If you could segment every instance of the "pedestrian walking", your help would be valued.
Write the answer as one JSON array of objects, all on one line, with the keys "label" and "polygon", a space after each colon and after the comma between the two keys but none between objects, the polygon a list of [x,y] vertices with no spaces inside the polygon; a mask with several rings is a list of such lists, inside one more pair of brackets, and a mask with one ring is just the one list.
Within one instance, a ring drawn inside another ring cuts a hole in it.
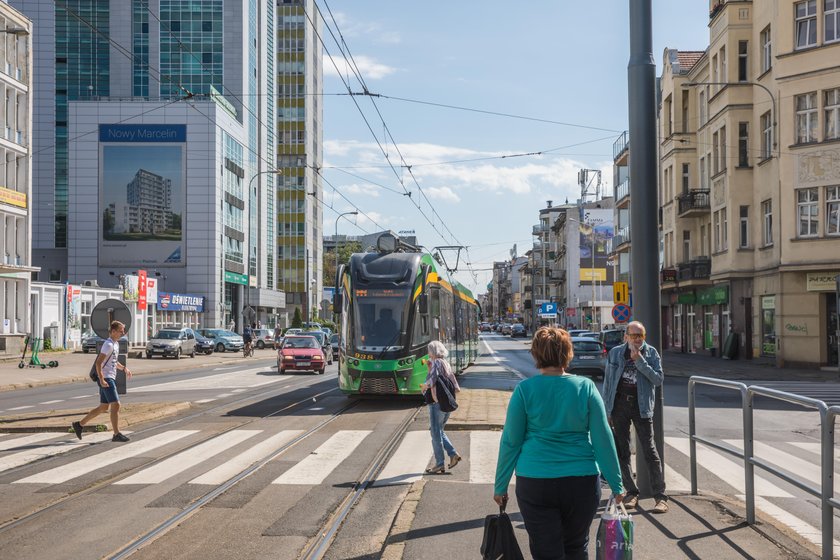
[{"label": "pedestrian walking", "polygon": [[429,474],[443,474],[446,470],[444,452],[450,457],[449,469],[453,469],[462,460],[444,431],[445,425],[451,413],[441,411],[435,387],[439,376],[443,376],[450,381],[456,392],[460,391],[459,385],[446,358],[449,353],[445,346],[439,341],[435,340],[430,342],[428,346],[429,360],[427,364],[428,372],[426,380],[421,386],[422,392],[430,391],[433,401],[428,407],[430,419],[430,429],[432,445],[435,459],[435,466],[425,470]]},{"label": "pedestrian walking", "polygon": [[627,492],[625,507],[634,508],[638,505],[639,491],[631,473],[630,424],[634,427],[641,447],[636,451],[644,453],[655,503],[653,513],[666,513],[669,509],[661,460],[655,444],[653,423],[655,388],[663,383],[664,376],[658,351],[645,341],[646,331],[642,322],[634,321],[627,325],[624,343],[609,351],[604,378],[603,395],[619,458],[622,476]]},{"label": "pedestrian walking", "polygon": [[100,405],[87,413],[81,420],[72,423],[72,428],[78,438],[82,439],[83,426],[100,414],[110,410],[110,417],[113,433],[112,442],[128,442],[129,438],[119,431],[119,421],[120,401],[116,386],[116,377],[118,369],[124,370],[129,379],[132,375],[130,370],[118,362],[118,341],[126,332],[124,323],[112,320],[109,331],[109,338],[105,339],[100,352],[95,361],[95,365],[99,380],[99,387]]},{"label": "pedestrian walking", "polygon": [[231,320],[228,326],[228,330],[232,332],[236,332],[235,330],[236,324],[234,320]]},{"label": "pedestrian walking", "polygon": [[618,503],[622,501],[624,492],[617,454],[601,396],[591,379],[566,373],[565,369],[573,357],[573,346],[568,332],[560,328],[542,327],[535,332],[532,342],[531,354],[541,375],[519,382],[510,399],[498,456],[493,500],[501,506],[508,501],[508,485],[515,469],[516,475],[516,496],[529,538],[530,551],[535,560],[562,558],[569,560],[587,560],[590,528],[600,501],[602,475],[608,483]]}]

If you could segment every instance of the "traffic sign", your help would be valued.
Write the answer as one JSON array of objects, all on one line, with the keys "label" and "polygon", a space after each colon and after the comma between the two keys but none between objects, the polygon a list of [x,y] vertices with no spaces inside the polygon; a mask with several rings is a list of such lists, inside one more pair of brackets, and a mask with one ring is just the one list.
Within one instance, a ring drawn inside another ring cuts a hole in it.
[{"label": "traffic sign", "polygon": [[612,316],[616,323],[624,323],[629,321],[631,312],[631,308],[625,304],[615,304],[611,311]]},{"label": "traffic sign", "polygon": [[553,315],[557,313],[558,309],[558,304],[555,302],[548,302],[540,304],[539,314],[551,314]]},{"label": "traffic sign", "polygon": [[613,284],[614,300],[614,304],[625,304],[625,305],[629,303],[629,291],[627,282],[616,282]]}]

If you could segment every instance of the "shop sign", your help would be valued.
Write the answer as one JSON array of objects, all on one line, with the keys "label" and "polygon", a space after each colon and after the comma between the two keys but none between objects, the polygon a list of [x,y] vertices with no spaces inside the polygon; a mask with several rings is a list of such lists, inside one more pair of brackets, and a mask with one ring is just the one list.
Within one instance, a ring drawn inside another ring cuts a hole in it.
[{"label": "shop sign", "polygon": [[712,305],[728,303],[728,285],[720,285],[698,290],[697,297],[697,302],[702,305]]},{"label": "shop sign", "polygon": [[663,283],[668,282],[677,282],[677,269],[662,269],[661,272],[661,280]]},{"label": "shop sign", "polygon": [[0,202],[25,209],[27,206],[27,197],[26,193],[15,191],[4,187],[0,187]]},{"label": "shop sign", "polygon": [[817,272],[815,273],[807,273],[806,279],[807,283],[806,291],[828,292],[835,291],[836,287],[836,282],[837,272]]},{"label": "shop sign", "polygon": [[695,304],[696,300],[695,294],[693,291],[691,292],[678,293],[677,303],[682,304],[686,304],[691,305]]},{"label": "shop sign", "polygon": [[761,309],[775,309],[775,295],[770,296],[763,296],[761,299]]},{"label": "shop sign", "polygon": [[182,294],[163,292],[159,292],[158,297],[157,309],[165,311],[181,311],[204,312],[204,297],[190,294]]},{"label": "shop sign", "polygon": [[244,275],[225,270],[224,273],[224,278],[225,282],[239,284],[247,286],[248,284],[248,276]]}]

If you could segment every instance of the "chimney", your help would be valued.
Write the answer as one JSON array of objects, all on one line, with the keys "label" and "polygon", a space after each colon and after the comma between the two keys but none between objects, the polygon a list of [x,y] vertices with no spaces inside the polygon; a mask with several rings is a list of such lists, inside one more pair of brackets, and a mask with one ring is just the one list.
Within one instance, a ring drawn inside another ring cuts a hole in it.
[{"label": "chimney", "polygon": [[552,208],[552,202],[553,202],[552,200],[548,200],[547,203],[547,208]]}]

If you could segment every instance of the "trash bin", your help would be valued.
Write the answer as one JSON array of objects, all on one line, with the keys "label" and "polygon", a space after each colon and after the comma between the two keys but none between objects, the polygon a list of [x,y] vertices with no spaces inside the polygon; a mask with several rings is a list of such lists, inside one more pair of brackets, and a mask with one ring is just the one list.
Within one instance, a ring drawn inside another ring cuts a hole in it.
[{"label": "trash bin", "polygon": [[[127,338],[123,337],[118,342],[118,352],[117,357],[118,363],[123,365],[125,367],[127,363],[128,342]],[[118,394],[122,395],[126,394],[127,390],[126,375],[124,370],[117,368],[116,377],[116,385]],[[97,357],[101,352],[102,345],[104,341],[97,341]]]}]

